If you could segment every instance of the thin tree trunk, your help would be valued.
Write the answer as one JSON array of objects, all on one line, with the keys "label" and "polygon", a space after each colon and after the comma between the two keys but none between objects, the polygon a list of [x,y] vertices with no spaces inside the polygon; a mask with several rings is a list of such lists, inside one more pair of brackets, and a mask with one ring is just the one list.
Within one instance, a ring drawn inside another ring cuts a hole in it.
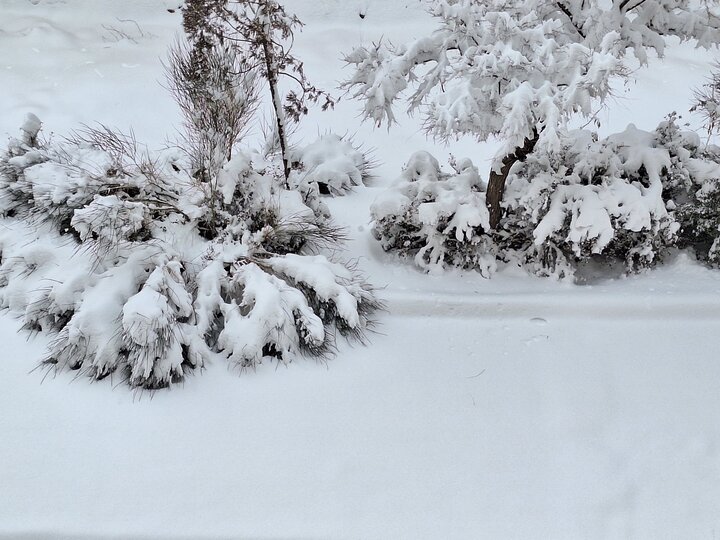
[{"label": "thin tree trunk", "polygon": [[282,100],[279,94],[276,68],[272,51],[267,38],[264,38],[262,43],[267,73],[267,77],[274,109],[283,163],[283,170],[287,186],[289,187],[290,166],[287,154],[287,148],[285,127],[284,120],[284,112],[282,108]]},{"label": "thin tree trunk", "polygon": [[486,196],[486,202],[490,216],[489,220],[491,229],[496,229],[502,216],[502,202],[507,178],[512,167],[515,163],[524,161],[528,155],[532,152],[539,138],[538,132],[534,130],[531,138],[526,138],[522,147],[517,147],[514,152],[503,157],[499,173],[491,168]]}]

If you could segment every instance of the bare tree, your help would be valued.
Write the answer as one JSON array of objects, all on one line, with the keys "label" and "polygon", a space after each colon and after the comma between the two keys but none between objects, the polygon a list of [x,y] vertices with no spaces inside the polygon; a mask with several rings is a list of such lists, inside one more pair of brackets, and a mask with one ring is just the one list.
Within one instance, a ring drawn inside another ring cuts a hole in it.
[{"label": "bare tree", "polygon": [[[309,103],[320,103],[324,111],[334,105],[334,100],[328,93],[311,84],[305,75],[303,62],[292,54],[295,31],[302,27],[302,23],[295,15],[287,13],[284,7],[276,0],[196,0],[190,2],[185,9],[188,19],[195,21],[204,13],[203,29],[199,34],[204,41],[210,34],[219,42],[231,47],[235,52],[236,56],[243,59],[243,68],[247,70],[257,70],[266,81],[271,100],[283,163],[283,172],[287,181],[291,169],[290,164],[287,122],[296,122],[307,113]],[[283,96],[279,82],[283,78],[293,81],[295,88]]]}]

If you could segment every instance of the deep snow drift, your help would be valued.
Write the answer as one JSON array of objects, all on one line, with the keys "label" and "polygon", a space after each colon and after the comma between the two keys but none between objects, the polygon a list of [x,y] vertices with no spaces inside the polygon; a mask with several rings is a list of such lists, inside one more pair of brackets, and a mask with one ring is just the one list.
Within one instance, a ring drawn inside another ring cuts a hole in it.
[{"label": "deep snow drift", "polygon": [[[358,124],[359,104],[343,99],[332,113],[313,112],[295,136],[307,144],[330,129],[376,150],[376,184],[325,202],[352,237],[347,249],[389,304],[369,347],[343,345],[329,364],[301,360],[281,368],[269,363],[242,375],[217,362],[171,391],[137,394],[109,379],[92,385],[67,373],[45,378],[35,367],[48,339],[20,332],[12,313],[0,317],[0,538],[88,537],[239,538],[711,538],[720,534],[720,337],[720,272],[708,270],[682,254],[656,270],[631,278],[595,281],[585,286],[531,277],[517,270],[502,269],[491,280],[459,271],[430,276],[384,252],[370,234],[370,206],[416,150],[429,150],[446,166],[448,156],[470,157],[484,175],[497,145],[463,140],[446,148],[423,137],[418,120],[404,118],[389,132]],[[83,123],[100,122],[135,132],[153,147],[160,147],[179,123],[178,110],[162,86],[161,59],[181,24],[175,0],[0,0],[0,134],[15,134],[27,111],[39,115],[47,132],[63,134]],[[418,0],[288,0],[287,5],[307,24],[296,45],[310,77],[320,86],[332,89],[345,75],[339,52],[385,35],[399,42],[433,28]],[[622,130],[629,121],[649,131],[671,110],[687,111],[692,89],[703,81],[713,56],[684,45],[669,47],[666,59],[639,70],[601,117],[603,134]]]}]

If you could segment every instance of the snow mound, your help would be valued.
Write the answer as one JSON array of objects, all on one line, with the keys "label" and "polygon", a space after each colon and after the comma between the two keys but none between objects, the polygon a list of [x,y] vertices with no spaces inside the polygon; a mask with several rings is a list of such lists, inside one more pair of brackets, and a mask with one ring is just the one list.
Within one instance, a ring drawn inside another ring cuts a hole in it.
[{"label": "snow mound", "polygon": [[373,164],[367,153],[354,145],[349,138],[330,133],[322,136],[314,142],[293,152],[293,160],[301,170],[303,181],[317,185],[320,193],[335,195],[343,195],[355,187],[363,185],[371,176]]}]

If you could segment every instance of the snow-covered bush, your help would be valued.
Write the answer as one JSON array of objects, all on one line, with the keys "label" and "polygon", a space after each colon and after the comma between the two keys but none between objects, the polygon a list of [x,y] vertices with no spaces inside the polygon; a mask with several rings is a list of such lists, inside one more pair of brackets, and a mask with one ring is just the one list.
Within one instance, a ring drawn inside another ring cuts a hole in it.
[{"label": "snow-covered bush", "polygon": [[599,254],[623,260],[627,271],[636,271],[655,264],[672,246],[693,247],[700,258],[713,260],[712,247],[719,234],[720,216],[716,187],[720,178],[720,150],[703,144],[697,133],[681,129],[676,113],[672,113],[651,132],[642,131],[631,125],[625,131],[598,141],[596,136],[586,131],[571,132],[559,155],[534,155],[513,171],[508,189],[508,217],[504,222],[504,228],[511,231],[531,227],[534,246],[555,246],[571,261],[578,262]]},{"label": "snow-covered bush", "polygon": [[484,188],[477,170],[468,159],[453,163],[454,174],[442,172],[437,160],[426,151],[413,154],[401,175],[387,191],[380,195],[372,205],[371,213],[375,222],[373,233],[385,250],[413,256],[417,265],[429,271],[437,270],[446,265],[477,269],[485,275],[492,273],[496,267],[493,240],[483,232],[489,231],[489,215],[484,202]]},{"label": "snow-covered bush", "polygon": [[588,131],[571,131],[562,140],[561,151],[552,154],[535,152],[510,173],[505,202],[508,212],[500,227],[518,244],[511,247],[521,250],[531,249],[525,262],[536,260],[546,272],[556,271],[557,261],[543,259],[549,252],[558,254],[562,263],[586,260],[598,254],[624,261],[627,271],[635,271],[651,266],[675,242],[679,226],[672,212],[668,211],[663,178],[672,173],[671,150],[659,142],[657,132],[644,132],[630,125],[625,131],[598,141],[596,135]]},{"label": "snow-covered bush", "polygon": [[[680,130],[674,112],[666,122],[662,123],[657,130],[659,140],[670,149],[672,165],[670,174],[666,180],[666,189],[680,227],[678,235],[680,247],[691,247],[698,258],[714,266],[720,266],[720,148],[714,145],[703,143],[697,134]],[[708,123],[708,131],[713,130]]]},{"label": "snow-covered bush", "polygon": [[[683,244],[692,246],[699,257],[714,266],[720,266],[720,175],[715,171],[715,177],[707,179],[678,209],[678,214],[682,223],[681,238]],[[716,63],[706,83],[696,90],[694,103],[691,111],[701,113],[709,139],[720,134],[720,63]],[[720,163],[720,147],[709,145],[699,152],[703,157]]]},{"label": "snow-covered bush", "polygon": [[211,194],[210,184],[191,177],[189,161],[172,154],[156,157],[151,165],[131,154],[119,159],[101,145],[108,131],[86,131],[84,136],[42,146],[37,143],[39,121],[33,116],[0,159],[0,198],[7,227],[0,235],[0,305],[22,312],[26,327],[56,333],[46,361],[61,368],[82,369],[96,379],[117,372],[126,375],[130,385],[158,389],[182,378],[189,370],[203,365],[216,354],[243,368],[253,367],[270,357],[287,363],[298,354],[324,355],[332,348],[334,333],[361,339],[379,305],[369,285],[351,268],[316,253],[320,246],[336,243],[343,235],[323,216],[306,205],[299,190],[287,190],[275,164],[266,164],[258,156],[236,149],[233,158],[220,169]]},{"label": "snow-covered bush", "polygon": [[454,164],[455,174],[442,173],[436,160],[426,153],[414,154],[398,181],[373,204],[374,232],[384,249],[412,255],[419,266],[429,270],[445,265],[476,269],[490,276],[497,261],[520,264],[537,275],[571,275],[577,265],[599,256],[621,261],[629,273],[654,265],[674,245],[692,245],[714,262],[718,251],[720,152],[702,147],[698,134],[681,130],[673,113],[651,133],[632,127],[599,141],[596,134],[583,129],[560,134],[558,151],[534,151],[510,171],[505,201],[505,216],[497,229],[490,229],[482,183],[469,160]]},{"label": "snow-covered bush", "polygon": [[[696,191],[690,201],[680,206],[677,211],[681,224],[681,244],[693,247],[699,259],[706,261],[713,266],[720,267],[720,171],[715,171],[716,177],[708,180]],[[720,164],[720,149],[715,149],[714,160]]]},{"label": "snow-covered bush", "polygon": [[[115,372],[124,375],[130,385],[151,389],[170,385],[218,355],[243,369],[256,366],[268,357],[287,363],[299,354],[322,356],[332,351],[335,334],[362,340],[380,303],[354,266],[330,260],[320,252],[326,247],[336,250],[343,236],[319,198],[320,183],[340,192],[363,180],[371,163],[349,142],[329,136],[299,153],[299,170],[291,170],[285,120],[298,121],[307,111],[307,103],[322,101],[325,108],[333,105],[330,97],[307,82],[301,61],[290,54],[294,32],[302,23],[273,0],[189,0],[182,9],[187,41],[172,46],[166,68],[168,86],[185,119],[178,148],[158,155],[139,144],[132,133],[126,135],[103,126],[83,128],[62,141],[40,142],[40,120],[31,114],[0,159],[0,214],[6,227],[0,232],[0,305],[22,313],[26,328],[55,333],[45,362],[58,368],[79,369],[99,380]],[[257,110],[259,83],[264,80],[268,86],[280,152],[268,155],[239,146]],[[301,86],[302,96],[290,91],[283,103],[277,90],[278,77],[289,75]]]},{"label": "snow-covered bush", "polygon": [[695,90],[694,95],[694,102],[690,111],[699,113],[702,117],[709,136],[720,133],[720,62],[716,62],[710,75],[705,84]]},{"label": "snow-covered bush", "polygon": [[367,152],[354,145],[351,139],[334,134],[328,133],[320,137],[314,142],[306,146],[295,149],[292,153],[292,157],[294,168],[300,170],[302,174],[295,176],[305,182],[318,186],[318,191],[323,194],[343,195],[357,186],[361,186],[372,177],[372,171],[374,163]]}]

